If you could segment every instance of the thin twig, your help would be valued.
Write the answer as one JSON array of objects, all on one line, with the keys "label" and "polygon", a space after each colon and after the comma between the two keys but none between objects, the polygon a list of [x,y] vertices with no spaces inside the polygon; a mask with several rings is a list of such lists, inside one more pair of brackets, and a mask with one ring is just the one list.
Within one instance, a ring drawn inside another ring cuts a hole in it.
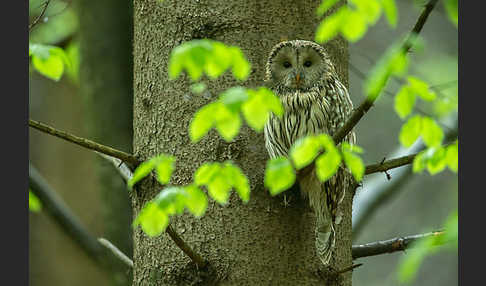
[{"label": "thin twig", "polygon": [[[373,178],[363,183],[366,187],[354,197],[353,206],[352,226],[353,230],[353,239],[357,238],[364,227],[374,213],[384,204],[397,195],[401,191],[406,189],[402,188],[413,179],[413,174],[412,167],[409,163],[406,167],[394,171],[394,176],[392,182],[383,181],[383,178]],[[455,127],[445,134],[444,142],[453,142],[457,137],[457,119],[454,124]],[[409,152],[419,152],[425,149],[425,144],[416,142],[409,150]],[[406,152],[405,148],[400,148],[394,153],[396,157]],[[369,165],[367,170],[371,172],[377,164],[373,165]],[[379,164],[383,164],[387,161],[383,161]],[[448,119],[452,119],[451,115]],[[445,143],[446,147],[449,143]],[[394,160],[399,161],[400,158]]]},{"label": "thin twig", "polygon": [[37,24],[41,18],[43,18],[44,15],[50,2],[50,0],[48,0],[41,5],[45,5],[44,6],[40,14],[29,26],[29,33],[32,30],[35,25],[37,25]]},{"label": "thin twig", "polygon": [[98,238],[98,242],[109,250],[111,251],[111,253],[122,261],[128,266],[131,268],[133,268],[133,261],[108,240],[104,238]]},{"label": "thin twig", "polygon": [[350,266],[343,269],[339,270],[334,273],[336,275],[342,274],[353,270],[356,268],[357,268],[363,265],[363,263],[357,263],[359,264],[354,264]]},{"label": "thin twig", "polygon": [[406,165],[411,164],[418,153],[417,153],[385,161],[384,162],[375,164],[367,165],[365,171],[365,175],[368,175],[374,173],[380,172],[384,172],[388,170]]},{"label": "thin twig", "polygon": [[73,135],[63,131],[58,130],[52,127],[42,123],[29,119],[29,126],[43,132],[57,137],[76,144],[85,148],[99,152],[119,159],[131,165],[130,167],[134,168],[139,165],[139,160],[134,156],[125,152],[115,149],[111,147],[100,144],[90,140]]},{"label": "thin twig", "polygon": [[206,261],[197,253],[193,251],[177,233],[170,225],[166,228],[166,232],[180,249],[200,268],[205,268],[203,267],[207,266],[207,261]]},{"label": "thin twig", "polygon": [[362,257],[372,256],[406,250],[412,243],[418,240],[433,236],[440,236],[444,235],[444,231],[437,231],[428,233],[395,238],[387,240],[374,242],[361,245],[352,245],[352,255],[353,259],[356,259]]}]

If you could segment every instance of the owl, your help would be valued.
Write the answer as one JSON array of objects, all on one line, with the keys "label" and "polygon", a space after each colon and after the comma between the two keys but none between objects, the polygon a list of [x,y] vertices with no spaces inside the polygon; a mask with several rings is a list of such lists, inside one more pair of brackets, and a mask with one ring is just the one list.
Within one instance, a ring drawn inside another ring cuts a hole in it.
[{"label": "owl", "polygon": [[[265,83],[279,98],[284,108],[284,115],[280,118],[272,114],[266,124],[264,130],[265,145],[270,157],[288,156],[289,149],[299,138],[326,133],[332,136],[345,123],[353,108],[347,89],[339,80],[335,68],[323,47],[314,42],[302,40],[293,40],[279,43],[270,52],[266,66]],[[338,208],[339,203],[343,200],[345,193],[353,183],[352,174],[342,165],[333,177],[324,183],[320,182],[314,170],[305,175],[297,177],[302,195],[308,198],[311,207],[316,215],[315,242],[317,255],[324,265],[329,265],[335,243],[335,229],[341,218]],[[355,135],[352,131],[344,140],[355,145]]]}]

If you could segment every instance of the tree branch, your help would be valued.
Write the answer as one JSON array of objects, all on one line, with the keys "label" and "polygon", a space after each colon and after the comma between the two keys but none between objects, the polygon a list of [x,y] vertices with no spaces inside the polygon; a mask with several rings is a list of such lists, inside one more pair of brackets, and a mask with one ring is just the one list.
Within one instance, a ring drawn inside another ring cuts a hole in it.
[{"label": "tree branch", "polygon": [[97,260],[101,257],[102,251],[102,247],[97,241],[85,228],[74,214],[70,210],[68,206],[66,206],[62,199],[52,189],[45,180],[38,172],[34,166],[29,163],[29,186],[31,190],[40,200],[44,208],[69,236],[80,245],[83,250],[91,257]]},{"label": "tree branch", "polygon": [[[120,265],[120,257],[116,255],[115,256],[113,251],[108,252],[102,245],[82,224],[77,217],[73,214],[69,208],[50,186],[33,165],[29,163],[29,186],[32,192],[38,197],[46,211],[75,242],[88,254],[88,256],[104,267],[107,267],[111,270],[115,269],[121,272],[125,271],[127,269],[121,269]],[[122,259],[121,261],[125,263],[127,262]]]},{"label": "tree branch", "polygon": [[[333,140],[335,145],[339,145],[341,142],[352,130],[373,105],[377,98],[378,98],[382,91],[380,91],[376,96],[372,97],[368,97],[356,108],[348,119],[344,124],[333,136]],[[435,6],[438,0],[430,0],[426,5],[413,28],[402,45],[400,49],[402,53],[406,53],[410,50],[413,45],[414,41],[413,42],[414,37],[420,33],[429,15]],[[304,176],[314,169],[315,165],[315,159],[313,162],[298,172],[298,176]],[[383,85],[384,88],[389,79],[389,76]],[[316,158],[325,152],[321,151]]]},{"label": "tree branch", "polygon": [[40,4],[44,6],[39,16],[30,24],[28,28],[30,33],[33,28],[39,21],[44,15],[50,2],[50,0],[48,0],[42,4]]},{"label": "tree branch", "polygon": [[87,139],[75,136],[66,132],[58,130],[52,127],[42,123],[29,119],[29,126],[43,132],[57,137],[76,144],[85,148],[99,152],[119,159],[129,164],[132,169],[139,165],[139,161],[136,157],[131,154],[126,153],[108,146],[103,145]]},{"label": "tree branch", "polygon": [[104,238],[98,238],[98,242],[105,247],[116,257],[122,261],[128,266],[131,268],[133,268],[133,261],[128,257],[114,245],[111,242]]},{"label": "tree branch", "polygon": [[[351,131],[354,127],[367,112],[370,109],[374,102],[379,96],[379,94],[374,97],[367,97],[353,113],[343,126],[334,134],[333,139],[337,146]],[[413,44],[413,40],[416,35],[420,33],[429,15],[435,6],[438,0],[431,0],[426,5],[424,9],[418,19],[415,25],[402,45],[401,50],[402,52],[407,53],[411,48]],[[383,86],[385,86],[386,82],[385,83]]]},{"label": "tree branch", "polygon": [[352,255],[353,259],[355,259],[363,257],[372,256],[406,250],[412,243],[418,240],[432,236],[440,236],[444,235],[444,231],[436,231],[427,233],[395,238],[387,240],[374,242],[361,245],[352,245]]},{"label": "tree branch", "polygon": [[[120,173],[124,180],[129,180],[133,174],[129,167],[133,168],[139,164],[139,161],[132,155],[92,141],[72,135],[63,131],[57,130],[49,126],[33,120],[29,119],[29,126],[51,135],[55,136],[89,149],[93,150],[107,160],[114,164],[117,169]],[[166,231],[174,242],[184,253],[190,257],[192,261],[202,268],[208,263],[199,255],[193,251],[175,231],[169,224]],[[121,165],[122,161],[129,163],[132,166]]]},{"label": "tree branch", "polygon": [[190,258],[199,268],[203,268],[207,265],[207,261],[206,261],[197,253],[192,250],[177,233],[169,224],[166,229],[166,232],[171,238],[174,242],[186,255],[190,257]]},{"label": "tree branch", "polygon": [[96,153],[111,164],[118,172],[126,184],[133,176],[133,172],[130,169],[128,165],[127,165],[121,160],[117,158],[101,153],[95,151]]},{"label": "tree branch", "polygon": [[416,157],[418,153],[417,153],[409,155],[389,160],[375,164],[367,165],[365,169],[365,175],[368,175],[374,173],[380,172],[384,172],[391,169],[396,168],[413,163],[414,158]]},{"label": "tree branch", "polygon": [[[413,174],[410,164],[414,161],[407,162],[409,157],[415,157],[418,153],[410,155],[401,157],[381,163],[367,166],[365,174],[369,174],[377,172],[385,172],[393,167],[405,166],[398,163],[408,163],[407,167],[397,170],[393,174],[393,180],[389,183],[380,178],[373,178],[363,184],[367,186],[355,196],[353,204],[353,215],[352,219],[353,233],[353,238],[358,237],[365,224],[374,213],[380,206],[388,201],[402,190],[404,185],[410,181]],[[444,142],[451,142],[457,138],[457,119],[454,124],[455,127],[451,129],[446,134]],[[423,144],[418,142],[411,147],[410,152],[418,152],[426,148]],[[395,156],[401,155],[406,151],[405,148],[399,148]],[[448,117],[452,121],[452,116]],[[444,144],[448,145],[449,143]]]}]

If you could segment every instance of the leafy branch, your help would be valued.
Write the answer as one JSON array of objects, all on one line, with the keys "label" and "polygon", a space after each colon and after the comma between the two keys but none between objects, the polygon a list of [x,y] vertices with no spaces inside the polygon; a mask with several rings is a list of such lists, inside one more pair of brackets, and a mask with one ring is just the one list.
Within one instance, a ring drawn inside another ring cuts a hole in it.
[{"label": "leafy branch", "polygon": [[[431,0],[425,7],[413,28],[406,39],[400,47],[392,47],[373,71],[366,85],[367,98],[358,106],[340,129],[332,137],[335,145],[339,145],[343,139],[347,136],[362,118],[370,109],[384,88],[388,80],[392,74],[402,72],[407,61],[406,56],[407,52],[411,49],[417,36],[421,31],[427,19],[438,0]],[[299,171],[299,176],[304,176],[315,168],[315,160],[312,163]],[[317,158],[325,152],[321,151],[316,157]],[[400,163],[409,162],[406,160],[401,162]],[[399,163],[396,161],[392,163]]]}]

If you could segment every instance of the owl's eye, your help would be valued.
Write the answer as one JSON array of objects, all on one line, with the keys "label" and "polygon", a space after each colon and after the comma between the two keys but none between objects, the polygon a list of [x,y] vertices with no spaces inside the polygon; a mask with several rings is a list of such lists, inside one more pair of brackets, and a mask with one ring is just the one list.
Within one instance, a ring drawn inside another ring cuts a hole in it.
[{"label": "owl's eye", "polygon": [[304,64],[305,67],[310,67],[312,64],[312,62],[310,61],[305,61]]},{"label": "owl's eye", "polygon": [[290,62],[286,61],[283,63],[283,66],[286,68],[292,67],[291,66]]}]

